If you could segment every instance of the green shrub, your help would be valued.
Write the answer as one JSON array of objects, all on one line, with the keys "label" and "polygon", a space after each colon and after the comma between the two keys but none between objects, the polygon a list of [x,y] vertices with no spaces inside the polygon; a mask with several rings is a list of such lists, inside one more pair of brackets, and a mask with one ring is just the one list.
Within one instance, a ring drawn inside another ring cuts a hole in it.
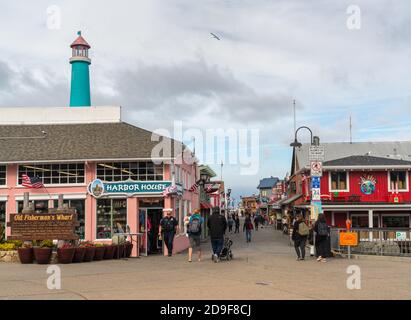
[{"label": "green shrub", "polygon": [[45,240],[41,241],[39,246],[42,248],[53,248],[54,246],[53,241],[51,240]]},{"label": "green shrub", "polygon": [[14,243],[3,243],[1,244],[0,245],[0,251],[9,251],[16,250],[17,248]]}]

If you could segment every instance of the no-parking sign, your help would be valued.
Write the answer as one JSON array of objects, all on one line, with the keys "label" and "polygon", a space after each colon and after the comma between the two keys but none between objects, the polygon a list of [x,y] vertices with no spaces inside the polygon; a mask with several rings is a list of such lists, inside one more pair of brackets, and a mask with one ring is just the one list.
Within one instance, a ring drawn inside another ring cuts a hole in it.
[{"label": "no-parking sign", "polygon": [[318,161],[311,161],[311,167],[310,165],[311,172],[311,176],[314,177],[322,177],[322,162]]}]

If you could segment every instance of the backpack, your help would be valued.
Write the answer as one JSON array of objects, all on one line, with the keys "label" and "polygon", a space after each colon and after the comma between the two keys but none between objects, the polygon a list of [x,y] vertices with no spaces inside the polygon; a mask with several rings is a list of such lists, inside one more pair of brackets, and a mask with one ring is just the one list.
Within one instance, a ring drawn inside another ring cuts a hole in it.
[{"label": "backpack", "polygon": [[164,218],[163,223],[164,227],[164,231],[168,232],[173,231],[174,231],[174,219],[172,218]]},{"label": "backpack", "polygon": [[318,235],[323,236],[327,236],[328,234],[328,228],[327,224],[323,222],[319,222],[317,227],[318,231]]},{"label": "backpack", "polygon": [[305,222],[300,222],[302,223],[299,223],[298,229],[298,233],[302,236],[308,236],[309,234],[309,229]]},{"label": "backpack", "polygon": [[196,217],[197,218],[192,218],[191,222],[189,224],[188,228],[188,232],[192,234],[197,234],[201,233],[201,220]]}]

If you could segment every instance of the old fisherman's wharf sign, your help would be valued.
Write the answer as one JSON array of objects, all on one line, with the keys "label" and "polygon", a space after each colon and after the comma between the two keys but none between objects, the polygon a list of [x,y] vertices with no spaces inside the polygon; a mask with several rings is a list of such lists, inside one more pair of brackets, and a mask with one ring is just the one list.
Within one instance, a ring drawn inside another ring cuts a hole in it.
[{"label": "old fisherman's wharf sign", "polygon": [[133,181],[131,180],[115,182],[104,182],[99,179],[94,179],[88,186],[88,193],[97,198],[105,196],[116,195],[122,195],[131,196],[140,194],[143,195],[161,195],[166,188],[171,186],[172,182],[170,181]]}]

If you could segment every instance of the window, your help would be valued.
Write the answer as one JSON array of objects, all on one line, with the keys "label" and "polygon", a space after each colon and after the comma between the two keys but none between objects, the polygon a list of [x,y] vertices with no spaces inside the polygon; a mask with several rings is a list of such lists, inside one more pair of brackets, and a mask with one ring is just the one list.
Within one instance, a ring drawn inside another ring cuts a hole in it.
[{"label": "window", "polygon": [[4,239],[1,238],[5,237],[6,219],[6,202],[0,202],[0,241]]},{"label": "window", "polygon": [[81,184],[85,182],[85,174],[84,163],[71,163],[67,164],[46,164],[24,165],[20,165],[18,169],[18,184],[21,185],[22,183],[22,175],[25,174],[31,177],[39,177],[45,185],[50,184]]},{"label": "window", "polygon": [[[85,239],[85,201],[83,200],[64,200],[63,203],[69,205],[69,207],[74,208],[76,209],[77,217],[78,223],[79,221],[79,225],[80,226],[76,227],[76,233],[79,237],[81,239]],[[58,200],[56,200],[55,199],[53,207],[58,209]]]},{"label": "window", "polygon": [[6,185],[6,166],[0,166],[0,185]]},{"label": "window", "polygon": [[163,180],[163,165],[156,165],[152,162],[122,162],[118,163],[99,163],[97,166],[97,178],[107,182],[132,180],[137,181],[159,181]]},{"label": "window", "polygon": [[348,186],[348,176],[347,172],[331,172],[330,175],[330,191],[349,191]]},{"label": "window", "polygon": [[[34,201],[29,201],[33,203],[34,203],[34,209],[35,213],[48,213],[48,200],[38,200]],[[18,204],[18,213],[21,213],[23,209],[23,201],[18,201],[17,206]]]},{"label": "window", "polygon": [[98,239],[111,239],[115,233],[119,233],[121,231],[119,225],[125,232],[127,223],[127,199],[97,199],[97,214],[96,237]]},{"label": "window", "polygon": [[408,172],[406,171],[391,171],[389,174],[389,191],[395,191],[393,190],[404,191],[408,191]]},{"label": "window", "polygon": [[382,219],[382,223],[384,228],[408,228],[410,227],[409,220],[409,216],[407,215],[403,215],[405,216],[383,216]]},{"label": "window", "polygon": [[[369,219],[368,215],[353,215],[351,216],[352,222],[352,227],[355,228],[369,228]],[[378,216],[374,215],[373,216],[373,226],[374,228],[378,228],[379,226],[378,219],[379,221]]]}]

